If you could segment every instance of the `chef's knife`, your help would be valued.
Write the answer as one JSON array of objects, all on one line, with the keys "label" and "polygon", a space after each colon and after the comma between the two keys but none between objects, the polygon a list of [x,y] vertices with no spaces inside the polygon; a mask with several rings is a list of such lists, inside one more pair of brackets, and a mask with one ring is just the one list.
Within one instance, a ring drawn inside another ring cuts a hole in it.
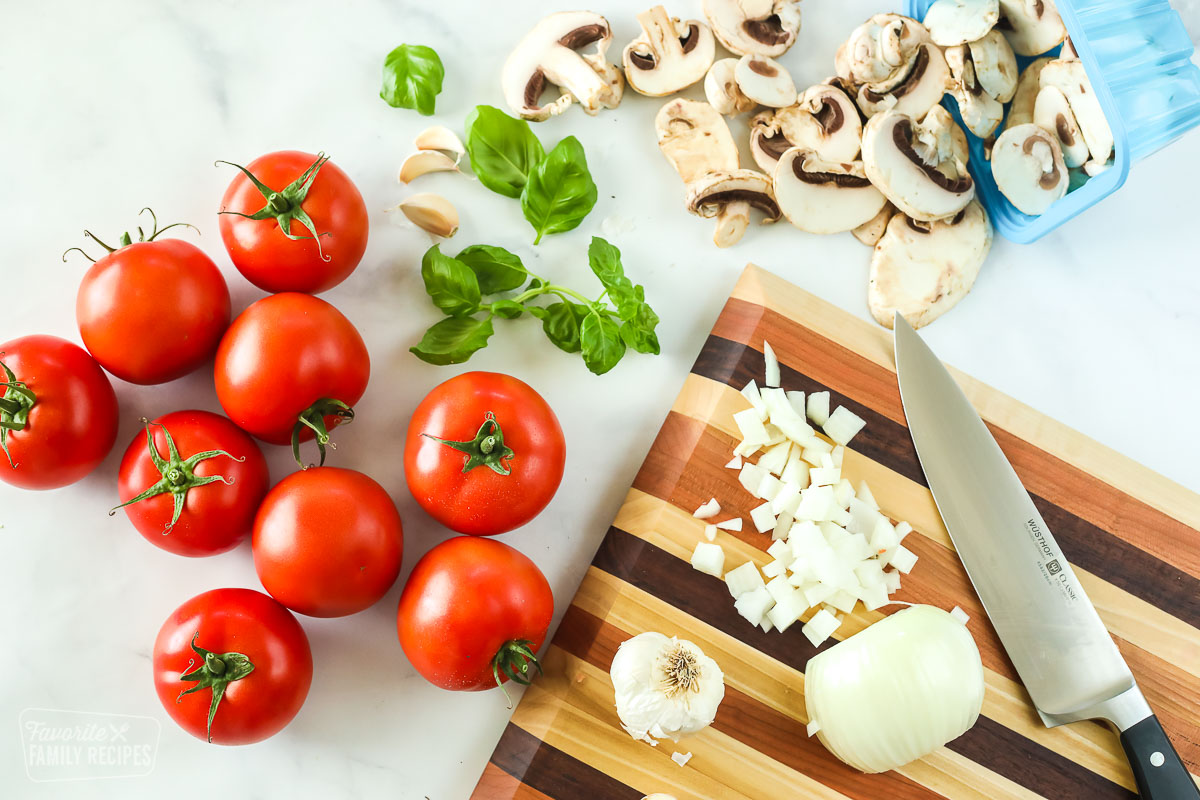
[{"label": "chef's knife", "polygon": [[1049,727],[1090,718],[1109,721],[1118,731],[1142,797],[1154,800],[1200,800],[1200,792],[1143,696],[1130,671],[1039,512],[990,432],[947,370],[898,312],[895,316],[895,356],[902,403],[917,453],[941,516],[982,604],[1045,724]]}]

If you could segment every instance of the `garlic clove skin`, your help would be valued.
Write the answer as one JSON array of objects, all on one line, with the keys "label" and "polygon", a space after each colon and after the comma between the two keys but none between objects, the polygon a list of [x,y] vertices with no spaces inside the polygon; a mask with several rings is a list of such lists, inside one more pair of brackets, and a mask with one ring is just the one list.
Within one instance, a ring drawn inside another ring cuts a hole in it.
[{"label": "garlic clove skin", "polygon": [[619,647],[610,669],[618,715],[624,728],[633,738],[655,744],[657,739],[668,738],[677,741],[681,736],[698,732],[712,723],[725,691],[722,670],[692,642],[654,632],[646,632],[629,639]]}]

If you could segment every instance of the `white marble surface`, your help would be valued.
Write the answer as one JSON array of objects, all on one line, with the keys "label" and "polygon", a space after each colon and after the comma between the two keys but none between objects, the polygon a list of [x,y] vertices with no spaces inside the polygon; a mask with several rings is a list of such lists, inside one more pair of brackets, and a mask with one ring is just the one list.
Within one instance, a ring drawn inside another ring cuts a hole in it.
[{"label": "white marble surface", "polygon": [[[416,3],[411,0],[106,3],[6,2],[0,32],[0,93],[5,181],[0,204],[5,233],[0,341],[39,331],[77,339],[72,304],[82,265],[58,260],[86,227],[114,238],[148,204],[165,220],[191,220],[204,231],[199,242],[226,271],[238,311],[260,295],[231,268],[216,233],[215,208],[232,172],[212,165],[217,157],[243,162],[277,148],[323,149],[358,182],[371,211],[372,237],[364,262],[350,280],[325,296],[356,322],[370,346],[374,370],[355,425],[338,430],[334,463],[365,470],[389,488],[406,521],[405,575],[420,554],[447,535],[417,508],[404,488],[400,447],[409,412],[434,384],[468,368],[506,371],[526,379],[546,396],[564,423],[570,454],[566,480],[550,509],[528,527],[503,538],[536,559],[552,581],[561,615],[742,265],[751,259],[862,317],[869,251],[847,236],[816,238],[781,225],[752,231],[730,251],[710,245],[711,225],[683,213],[680,183],[655,149],[651,119],[661,102],[630,94],[619,110],[590,119],[577,110],[535,129],[548,145],[571,133],[582,139],[600,187],[600,203],[581,228],[535,247],[517,204],[459,177],[434,175],[419,187],[448,195],[462,211],[463,227],[451,247],[482,241],[511,247],[541,272],[573,285],[592,286],[584,255],[589,236],[607,230],[661,317],[662,357],[632,356],[602,379],[548,345],[533,321],[501,323],[491,346],[462,368],[428,367],[406,351],[435,317],[416,269],[428,239],[383,211],[409,193],[393,176],[414,135],[431,121],[387,106],[377,97],[381,59],[399,42],[426,43],[440,51],[449,73],[435,120],[457,128],[474,103],[502,104],[495,76],[508,48],[548,6],[537,1]],[[148,546],[121,515],[110,518],[118,456],[138,428],[137,419],[195,405],[217,410],[208,370],[158,389],[115,382],[123,411],[118,447],[94,476],[52,494],[27,494],[0,483],[0,620],[7,645],[0,669],[0,797],[152,797],[235,792],[238,797],[346,796],[458,800],[467,797],[508,718],[500,693],[451,694],[429,686],[409,667],[394,635],[394,612],[400,583],[372,610],[343,620],[303,620],[315,650],[316,674],[307,705],[286,732],[263,744],[239,749],[208,747],[175,728],[152,692],[148,654],[161,621],[180,601],[218,585],[257,587],[248,547],[207,560],[185,560]],[[926,333],[945,360],[1193,489],[1199,489],[1200,262],[1196,253],[1200,133],[1138,164],[1121,192],[1033,247],[998,241],[970,297]],[[25,774],[16,720],[25,707],[146,715],[163,721],[156,767],[148,777],[66,784],[31,784]],[[889,2],[809,0],[801,41],[783,60],[803,85],[831,73],[833,50],[853,25]],[[621,44],[633,37],[642,0],[606,0],[593,6],[611,18]],[[285,449],[268,453],[276,480],[291,468]],[[1194,31],[1200,30],[1200,6],[1180,3]],[[672,13],[698,12],[699,0],[677,0]]]}]

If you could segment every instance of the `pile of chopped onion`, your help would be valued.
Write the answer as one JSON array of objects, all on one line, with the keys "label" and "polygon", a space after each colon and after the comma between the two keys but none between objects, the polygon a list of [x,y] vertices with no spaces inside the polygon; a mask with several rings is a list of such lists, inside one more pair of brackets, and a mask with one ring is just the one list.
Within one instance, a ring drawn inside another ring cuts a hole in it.
[{"label": "pile of chopped onion", "polygon": [[[886,605],[918,558],[901,543],[912,528],[906,523],[895,524],[884,514],[864,481],[855,486],[841,474],[845,447],[864,427],[865,421],[841,405],[830,412],[830,392],[786,391],[780,387],[780,368],[771,346],[764,341],[765,389],[752,380],[741,392],[751,407],[732,415],[742,437],[726,467],[737,470],[742,487],[762,503],[749,510],[750,520],[757,532],[770,535],[773,541],[767,551],[774,559],[761,570],[750,561],[723,574],[739,615],[766,631],[783,631],[816,608],[801,630],[816,647],[830,637],[860,601],[869,612]],[[697,545],[691,563],[697,570],[721,577],[726,553],[715,541],[717,529],[742,530],[741,517],[707,524],[704,540]],[[715,497],[696,510],[695,517],[709,521],[722,512]],[[821,426],[824,438],[812,426]]]}]

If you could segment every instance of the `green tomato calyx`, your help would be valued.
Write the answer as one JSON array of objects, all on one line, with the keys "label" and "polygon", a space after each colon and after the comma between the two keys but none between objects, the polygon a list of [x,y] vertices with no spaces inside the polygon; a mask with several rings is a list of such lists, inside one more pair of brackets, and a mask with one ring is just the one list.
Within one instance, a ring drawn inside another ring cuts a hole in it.
[{"label": "green tomato calyx", "polygon": [[[148,237],[141,226],[137,227],[138,237],[138,242],[153,242],[159,235],[172,228],[181,226],[190,228],[199,234],[198,228],[188,223],[173,223],[159,229],[156,216],[152,209],[146,207],[139,212],[139,216],[148,211],[152,219],[152,229]],[[130,233],[125,231],[121,236],[118,247],[111,247],[101,240],[89,230],[84,230],[84,234],[105,250],[108,255],[134,243]],[[65,251],[62,256],[64,263],[69,253],[73,251],[78,251],[90,262],[94,263],[96,260],[80,247],[72,247]]]},{"label": "green tomato calyx", "polygon": [[8,447],[8,435],[10,431],[22,431],[26,427],[30,411],[37,402],[36,395],[30,390],[25,382],[17,380],[16,376],[8,366],[0,360],[0,368],[5,378],[0,384],[4,389],[4,394],[0,398],[0,447],[4,452],[12,468],[16,467]]},{"label": "green tomato calyx", "polygon": [[498,474],[506,476],[512,472],[509,462],[515,455],[514,451],[505,444],[501,428],[493,413],[489,411],[485,416],[485,420],[472,440],[454,441],[440,438],[427,434],[422,434],[428,438],[461,452],[467,455],[461,472],[466,473],[479,466],[487,466]]},{"label": "green tomato calyx", "polygon": [[[318,466],[324,466],[327,449],[336,449],[336,445],[330,442],[329,429],[343,422],[348,423],[354,420],[355,413],[351,407],[342,401],[332,398],[324,398],[317,401],[299,415],[292,432],[292,447],[294,458],[302,470],[307,468],[300,456],[300,434],[305,426],[314,432],[320,456]],[[334,425],[327,425],[325,417],[334,417]]]},{"label": "green tomato calyx", "polygon": [[502,645],[492,662],[493,673],[497,685],[504,692],[510,710],[513,706],[511,698],[503,685],[505,677],[518,684],[527,686],[531,683],[530,666],[536,667],[538,674],[544,674],[539,661],[533,649],[533,642],[525,639],[511,640]]},{"label": "green tomato calyx", "polygon": [[200,666],[193,670],[196,659],[192,659],[189,663],[188,670],[179,676],[181,681],[197,681],[196,685],[181,692],[176,702],[180,702],[185,695],[205,689],[211,689],[212,695],[207,721],[207,739],[210,744],[212,740],[211,726],[228,684],[246,677],[256,668],[246,655],[234,652],[221,654],[212,652],[198,646],[196,642],[199,635],[198,631],[194,634],[191,644],[193,650],[200,658]]},{"label": "green tomato calyx", "polygon": [[[303,204],[320,169],[330,159],[321,151],[313,163],[290,184],[278,192],[267,186],[246,168],[236,163],[220,160],[214,163],[235,166],[255,185],[266,203],[262,208],[252,214],[223,210],[218,214],[230,214],[254,220],[274,219],[285,237],[292,240],[311,239],[317,243],[319,258],[328,262],[332,258],[322,252],[320,238],[331,234],[317,232],[314,222],[304,209]],[[294,219],[310,232],[310,237],[291,233],[291,224]]]}]

